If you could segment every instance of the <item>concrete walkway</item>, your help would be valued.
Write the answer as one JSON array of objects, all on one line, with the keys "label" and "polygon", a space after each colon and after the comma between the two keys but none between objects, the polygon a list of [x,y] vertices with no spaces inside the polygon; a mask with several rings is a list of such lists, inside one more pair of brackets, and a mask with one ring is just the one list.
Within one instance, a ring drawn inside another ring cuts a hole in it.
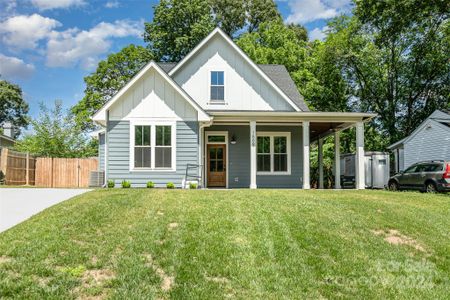
[{"label": "concrete walkway", "polygon": [[73,197],[91,190],[88,189],[58,189],[36,188],[0,188],[0,232],[4,231],[24,221],[34,215],[51,206]]}]

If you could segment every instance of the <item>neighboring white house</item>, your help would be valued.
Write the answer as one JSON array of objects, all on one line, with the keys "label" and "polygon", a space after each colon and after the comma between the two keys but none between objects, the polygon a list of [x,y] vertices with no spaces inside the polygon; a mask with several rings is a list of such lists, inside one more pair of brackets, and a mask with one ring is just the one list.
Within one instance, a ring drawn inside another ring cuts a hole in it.
[{"label": "neighboring white house", "polygon": [[93,120],[105,129],[99,134],[100,148],[100,169],[105,171],[105,179],[119,183],[123,180],[129,180],[133,186],[145,186],[146,182],[153,181],[156,186],[163,186],[170,181],[181,187],[188,168],[194,171],[201,186],[231,188],[283,187],[310,189],[310,143],[319,143],[320,186],[323,186],[322,144],[325,136],[336,135],[336,177],[340,178],[339,165],[339,132],[348,128],[356,127],[356,145],[358,159],[356,165],[357,188],[364,189],[364,124],[376,115],[365,113],[329,112],[311,112],[299,92],[285,67],[281,65],[257,65],[220,29],[216,28],[185,57],[178,63],[150,62],[93,116]]},{"label": "neighboring white house", "polygon": [[431,160],[441,160],[450,161],[450,113],[438,110],[436,110],[423,122],[419,126],[411,135],[389,146],[388,149],[393,151],[395,160],[395,171],[398,172],[404,170],[409,166],[417,162]]},{"label": "neighboring white house", "polygon": [[7,122],[5,122],[2,127],[2,129],[3,133],[0,133],[0,148],[4,147],[7,148],[11,148],[15,145],[14,132],[15,134],[14,128],[11,123]]}]

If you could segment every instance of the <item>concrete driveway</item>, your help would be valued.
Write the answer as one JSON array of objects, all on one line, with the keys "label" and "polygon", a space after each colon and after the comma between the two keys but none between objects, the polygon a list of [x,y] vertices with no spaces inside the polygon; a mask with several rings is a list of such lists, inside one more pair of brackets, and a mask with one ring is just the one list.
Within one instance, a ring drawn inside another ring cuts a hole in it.
[{"label": "concrete driveway", "polygon": [[0,232],[12,227],[24,221],[34,215],[51,206],[73,197],[84,193],[91,190],[87,189],[58,189],[36,188],[0,188]]}]

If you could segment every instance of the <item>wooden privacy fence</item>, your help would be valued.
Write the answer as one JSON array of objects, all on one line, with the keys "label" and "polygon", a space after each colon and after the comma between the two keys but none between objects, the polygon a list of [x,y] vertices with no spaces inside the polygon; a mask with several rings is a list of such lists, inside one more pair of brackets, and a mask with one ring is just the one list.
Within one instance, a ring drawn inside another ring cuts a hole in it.
[{"label": "wooden privacy fence", "polygon": [[89,180],[90,172],[98,169],[98,160],[94,158],[41,158],[37,158],[36,163],[36,186],[49,187],[89,187]]},{"label": "wooden privacy fence", "polygon": [[28,154],[15,151],[5,148],[0,148],[0,183],[4,183],[8,185],[33,185],[43,187],[89,187],[90,172],[98,170],[98,160],[95,158],[37,158]]},{"label": "wooden privacy fence", "polygon": [[11,150],[7,148],[1,148],[0,157],[0,169],[1,173],[0,178],[4,178],[5,184],[10,185],[35,185],[35,174],[36,158],[32,156],[27,153],[23,153]]}]

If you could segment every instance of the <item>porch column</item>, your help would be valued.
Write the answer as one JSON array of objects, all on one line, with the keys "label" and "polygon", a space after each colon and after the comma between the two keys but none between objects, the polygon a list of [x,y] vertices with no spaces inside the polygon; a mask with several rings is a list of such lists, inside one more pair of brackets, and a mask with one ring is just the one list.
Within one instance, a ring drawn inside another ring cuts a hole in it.
[{"label": "porch column", "polygon": [[257,187],[256,181],[257,165],[257,148],[256,125],[256,121],[250,121],[250,189],[256,189]]},{"label": "porch column", "polygon": [[334,161],[335,181],[335,189],[341,189],[340,174],[341,176],[340,165],[340,133],[341,132],[337,131],[334,133],[335,143],[335,150]]},{"label": "porch column", "polygon": [[302,126],[303,130],[303,189],[310,189],[310,136],[309,131],[310,125],[309,121],[304,121]]},{"label": "porch column", "polygon": [[319,189],[323,189],[324,187],[324,182],[323,163],[323,139],[319,138],[318,143],[318,160],[319,176],[319,180],[318,185]]},{"label": "porch column", "polygon": [[364,150],[364,123],[360,121],[356,123],[356,158],[355,165],[356,171],[355,169],[356,181],[356,189],[365,189],[365,176],[364,159],[365,155]]}]

